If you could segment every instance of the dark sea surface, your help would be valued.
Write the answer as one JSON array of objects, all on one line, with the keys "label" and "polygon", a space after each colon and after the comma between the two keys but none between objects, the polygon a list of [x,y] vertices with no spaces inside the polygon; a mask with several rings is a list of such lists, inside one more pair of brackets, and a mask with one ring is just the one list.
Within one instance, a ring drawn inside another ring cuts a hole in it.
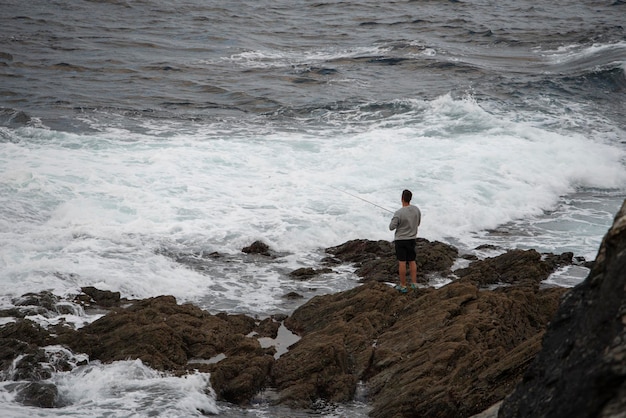
[{"label": "dark sea surface", "polygon": [[[293,290],[308,298],[357,286],[358,279],[348,267],[303,283],[290,279],[288,273],[296,268],[317,266],[327,248],[355,238],[391,240],[388,211],[398,207],[402,189],[410,188],[424,216],[419,236],[452,244],[464,252],[489,257],[510,248],[534,248],[543,252],[570,252],[591,261],[626,194],[626,9],[625,1],[292,1],[288,2],[142,1],[0,1],[0,307],[11,307],[21,294],[46,290],[69,297],[85,285],[121,292],[126,298],[170,294],[208,309],[261,316],[290,312],[298,305],[282,297]],[[200,416],[199,409],[226,417],[367,416],[364,394],[351,405],[326,406],[316,412],[295,412],[267,405],[263,397],[249,410],[218,403],[206,391],[208,376],[200,374],[184,379],[159,374],[139,362],[94,363],[52,376],[67,406],[48,410],[20,406],[8,380],[0,394],[0,417],[83,417]],[[245,257],[239,250],[257,240],[266,241],[279,256],[271,263]],[[571,287],[586,277],[586,268],[576,267],[557,272],[547,282]],[[32,316],[44,326],[63,320],[80,325],[98,318],[77,310],[76,315]],[[50,356],[77,359],[81,354],[50,346]],[[480,244],[495,244],[496,251],[475,250]],[[439,286],[450,279],[431,277],[431,284]],[[208,261],[205,255],[218,252],[222,256]]]}]

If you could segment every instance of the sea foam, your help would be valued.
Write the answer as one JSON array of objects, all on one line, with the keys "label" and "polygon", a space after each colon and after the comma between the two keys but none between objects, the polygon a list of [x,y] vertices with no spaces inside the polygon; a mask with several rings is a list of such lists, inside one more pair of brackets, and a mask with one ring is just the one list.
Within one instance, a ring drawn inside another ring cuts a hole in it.
[{"label": "sea foam", "polygon": [[[203,124],[178,130],[165,122],[152,122],[142,134],[121,129],[81,135],[31,128],[17,129],[20,141],[1,148],[3,202],[0,239],[2,275],[0,293],[10,296],[49,288],[60,294],[78,293],[80,286],[92,285],[136,298],[169,293],[185,300],[201,297],[222,286],[223,295],[241,309],[269,304],[282,293],[286,270],[317,262],[311,253],[355,238],[390,239],[388,210],[398,208],[401,189],[410,188],[424,215],[419,235],[432,240],[450,240],[467,248],[485,242],[481,232],[520,220],[538,227],[533,234],[543,235],[544,249],[568,249],[586,256],[594,253],[610,214],[577,246],[572,247],[566,230],[543,229],[536,221],[560,206],[563,197],[586,190],[622,190],[626,180],[623,149],[594,135],[554,130],[528,115],[504,115],[469,96],[458,100],[447,94],[433,101],[407,101],[408,111],[369,125],[368,129],[326,128],[316,135],[310,131],[294,132],[271,128],[259,135],[244,129],[238,133],[215,132]],[[279,271],[269,267],[220,268],[209,274],[191,270],[162,255],[162,247],[172,251],[235,254],[255,240],[262,240],[278,251],[293,255]],[[543,241],[521,233],[511,241],[524,248]],[[257,301],[243,290],[258,277]],[[567,219],[566,207],[558,219]]]}]

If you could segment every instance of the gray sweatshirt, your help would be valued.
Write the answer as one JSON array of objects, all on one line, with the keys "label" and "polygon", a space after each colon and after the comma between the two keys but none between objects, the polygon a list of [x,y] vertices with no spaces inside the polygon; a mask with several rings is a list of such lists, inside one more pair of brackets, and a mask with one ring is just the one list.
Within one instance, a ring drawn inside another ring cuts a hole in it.
[{"label": "gray sweatshirt", "polygon": [[421,213],[418,207],[413,205],[409,205],[401,208],[395,212],[389,226],[390,231],[395,229],[394,240],[401,240],[414,239],[417,237],[418,227],[421,222]]}]

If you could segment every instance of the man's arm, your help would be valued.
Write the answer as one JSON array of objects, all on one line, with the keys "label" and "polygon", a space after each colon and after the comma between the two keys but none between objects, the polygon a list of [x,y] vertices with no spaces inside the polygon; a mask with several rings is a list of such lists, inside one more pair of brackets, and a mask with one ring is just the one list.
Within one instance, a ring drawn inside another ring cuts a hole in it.
[{"label": "man's arm", "polygon": [[389,225],[389,229],[392,230],[396,229],[399,224],[399,218],[395,213]]}]

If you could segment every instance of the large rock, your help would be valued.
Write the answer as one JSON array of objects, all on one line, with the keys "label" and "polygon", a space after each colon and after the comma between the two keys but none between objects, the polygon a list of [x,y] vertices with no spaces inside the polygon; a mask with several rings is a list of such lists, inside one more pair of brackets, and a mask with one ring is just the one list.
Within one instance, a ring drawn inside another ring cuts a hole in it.
[{"label": "large rock", "polygon": [[423,289],[408,295],[401,295],[387,285],[373,282],[339,294],[316,297],[295,311],[285,324],[302,336],[301,340],[277,360],[272,372],[273,381],[280,393],[280,401],[293,406],[311,406],[312,400],[346,401],[351,399],[360,380],[367,384],[373,417],[460,417],[475,414],[504,398],[521,378],[522,374],[540,347],[540,338],[547,323],[556,310],[560,296],[566,291],[560,288],[540,289],[536,286],[514,286],[488,291],[466,282],[455,282],[438,289]]},{"label": "large rock", "polygon": [[626,288],[626,201],[616,216],[613,225],[604,238],[593,268],[586,280],[568,293],[551,323],[543,341],[543,347],[512,395],[503,402],[498,416],[502,418],[519,417],[625,417],[626,406],[626,301],[624,292]]},{"label": "large rock", "polygon": [[299,407],[310,407],[313,400],[322,399],[339,402],[352,400],[360,375],[365,375],[372,352],[372,343],[381,332],[395,321],[389,313],[401,310],[406,301],[385,285],[373,283],[334,295],[316,297],[295,311],[293,315],[285,321],[285,325],[305,337],[292,346],[289,351],[277,360],[273,370],[273,383],[281,391],[280,398],[282,402]]},{"label": "large rock", "polygon": [[464,280],[484,286],[496,284],[505,284],[522,283],[537,284],[546,279],[554,272],[556,268],[572,264],[573,253],[564,253],[559,256],[551,254],[541,254],[535,250],[517,250],[508,251],[502,255],[473,262],[466,268],[456,270],[455,274]]},{"label": "large rock", "polygon": [[[91,359],[106,362],[130,359],[140,359],[152,368],[180,373],[195,369],[212,373],[212,385],[220,399],[236,403],[245,403],[265,385],[273,359],[272,352],[262,348],[257,339],[247,336],[257,329],[256,319],[243,315],[210,314],[191,304],[178,305],[173,296],[162,296],[133,302],[129,307],[114,309],[105,316],[76,331],[67,331],[59,336],[58,340],[76,352],[87,353]],[[263,335],[268,326],[266,320],[261,326],[259,334]],[[218,356],[223,356],[224,360],[212,362]]]},{"label": "large rock", "polygon": [[83,287],[81,289],[83,293],[77,296],[74,300],[83,305],[95,305],[106,308],[111,307],[120,306],[121,300],[120,292],[104,291],[91,286]]},{"label": "large rock", "polygon": [[[14,380],[37,380],[50,377],[50,371],[41,367],[41,360],[43,357],[43,352],[40,347],[47,345],[51,340],[47,331],[37,324],[27,319],[18,319],[14,322],[6,324],[0,328],[0,365],[4,371],[10,370],[10,375],[5,377]],[[20,361],[16,362],[19,357]]]},{"label": "large rock", "polygon": [[19,385],[16,391],[15,400],[27,406],[31,406],[43,408],[50,408],[64,406],[60,401],[59,391],[55,384],[48,382],[38,382],[28,382]]},{"label": "large rock", "polygon": [[[392,242],[382,240],[372,241],[359,239],[350,241],[335,247],[330,247],[325,251],[341,261],[354,264],[357,268],[356,274],[362,278],[362,282],[371,281],[387,282],[397,280],[398,274],[398,264]],[[445,276],[451,274],[450,269],[458,257],[458,251],[455,247],[436,241],[432,242],[419,237],[416,242],[416,250],[418,257],[416,261],[420,280],[425,281],[426,275],[435,273]]]}]

